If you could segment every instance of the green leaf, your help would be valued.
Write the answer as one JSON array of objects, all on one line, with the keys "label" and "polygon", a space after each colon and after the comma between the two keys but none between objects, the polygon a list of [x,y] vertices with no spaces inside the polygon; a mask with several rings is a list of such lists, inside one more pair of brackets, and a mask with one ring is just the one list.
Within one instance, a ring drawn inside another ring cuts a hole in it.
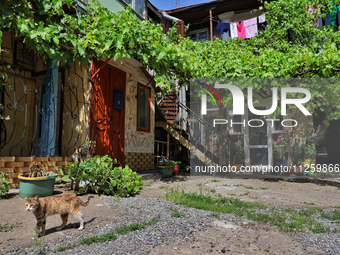
[{"label": "green leaf", "polygon": [[329,126],[330,125],[328,121],[327,120],[323,120],[322,123],[324,125]]}]

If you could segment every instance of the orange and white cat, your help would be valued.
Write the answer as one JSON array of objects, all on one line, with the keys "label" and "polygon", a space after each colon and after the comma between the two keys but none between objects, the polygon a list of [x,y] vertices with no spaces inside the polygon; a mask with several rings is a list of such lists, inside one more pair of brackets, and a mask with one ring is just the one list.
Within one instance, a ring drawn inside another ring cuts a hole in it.
[{"label": "orange and white cat", "polygon": [[36,228],[39,229],[41,228],[42,230],[39,234],[39,236],[45,236],[46,217],[56,214],[60,214],[62,221],[62,225],[57,228],[57,230],[60,230],[66,225],[69,215],[73,216],[80,221],[80,225],[79,230],[82,230],[84,226],[84,223],[80,209],[80,206],[87,206],[90,200],[93,196],[88,196],[88,201],[84,203],[80,198],[75,195],[71,194],[66,194],[64,195],[52,196],[44,198],[39,198],[37,195],[33,198],[29,198],[25,196],[25,207],[27,211],[32,211],[35,216],[37,220]]}]

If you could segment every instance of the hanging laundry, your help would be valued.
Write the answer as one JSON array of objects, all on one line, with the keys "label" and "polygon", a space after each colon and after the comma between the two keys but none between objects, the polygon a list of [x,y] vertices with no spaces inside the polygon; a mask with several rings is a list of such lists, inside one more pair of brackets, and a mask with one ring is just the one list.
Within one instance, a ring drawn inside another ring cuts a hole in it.
[{"label": "hanging laundry", "polygon": [[258,32],[257,23],[257,18],[255,17],[256,18],[249,19],[244,21],[244,25],[246,33],[246,38],[251,38],[255,36]]},{"label": "hanging laundry", "polygon": [[259,23],[263,23],[266,22],[265,14],[263,14],[258,17],[258,21]]},{"label": "hanging laundry", "polygon": [[330,24],[334,27],[336,27],[337,26],[336,21],[338,13],[338,9],[340,12],[340,4],[339,6],[333,5],[335,6],[331,6],[330,9],[331,9],[330,16]]},{"label": "hanging laundry", "polygon": [[326,26],[331,24],[331,17],[330,13],[328,13],[325,18],[324,26],[325,25]]},{"label": "hanging laundry", "polygon": [[265,14],[263,14],[259,16],[258,19],[258,31],[262,31],[266,30],[267,26],[267,22],[265,18]]},{"label": "hanging laundry", "polygon": [[231,23],[230,24],[230,34],[231,38],[239,37],[238,36],[237,23],[233,22]]},{"label": "hanging laundry", "polygon": [[216,27],[216,28],[218,35],[222,35],[224,32],[228,32],[228,33],[230,37],[230,23],[220,22],[219,21]]},{"label": "hanging laundry", "polygon": [[238,23],[237,21],[236,26],[237,24],[237,29],[238,37],[243,37],[245,40],[246,36],[246,33],[244,25],[244,22]]}]

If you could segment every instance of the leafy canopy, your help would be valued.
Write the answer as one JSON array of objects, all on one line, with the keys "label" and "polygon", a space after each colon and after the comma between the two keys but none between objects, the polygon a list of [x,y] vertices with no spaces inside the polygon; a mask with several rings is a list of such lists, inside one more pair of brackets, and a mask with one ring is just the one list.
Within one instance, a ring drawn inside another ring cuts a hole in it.
[{"label": "leafy canopy", "polygon": [[[329,26],[318,29],[312,25],[322,14],[334,10],[334,6],[339,4],[340,0],[281,0],[262,3],[269,24],[267,30],[247,41],[241,38],[225,41],[217,39],[213,41],[194,42],[188,38],[177,38],[175,25],[170,31],[168,36],[164,35],[160,25],[155,25],[148,21],[141,21],[131,12],[131,8],[127,7],[125,11],[116,14],[109,11],[96,1],[87,6],[87,15],[80,12],[69,14],[64,11],[63,4],[69,7],[77,5],[75,0],[5,0],[0,2],[0,39],[4,30],[13,32],[18,36],[22,36],[26,45],[40,54],[51,58],[55,56],[67,65],[79,58],[83,64],[90,63],[93,57],[101,59],[103,55],[107,58],[111,57],[115,60],[119,58],[134,58],[157,72],[156,78],[158,85],[171,87],[170,79],[177,78],[180,83],[186,83],[192,78],[290,78],[294,77],[313,78],[338,78],[340,67],[340,32],[334,32],[334,28]],[[318,108],[326,114],[326,121],[340,118],[340,109],[338,104],[340,92],[340,87],[337,82],[331,82],[326,87],[315,82],[310,84],[309,89],[313,95],[307,108],[311,110]],[[270,94],[271,84],[259,84],[254,90]],[[313,15],[307,12],[308,7],[316,7],[316,11]]]}]

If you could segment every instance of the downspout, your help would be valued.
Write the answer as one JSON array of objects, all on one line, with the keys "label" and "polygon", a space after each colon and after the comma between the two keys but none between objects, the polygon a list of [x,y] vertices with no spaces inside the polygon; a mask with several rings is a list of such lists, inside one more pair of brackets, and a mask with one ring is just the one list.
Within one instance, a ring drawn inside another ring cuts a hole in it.
[{"label": "downspout", "polygon": [[183,38],[184,36],[184,21],[175,17],[171,16],[165,12],[161,12],[161,13],[163,17],[164,18],[168,20],[175,21],[179,23],[178,26],[178,34],[182,36]]},{"label": "downspout", "polygon": [[213,33],[212,18],[212,9],[209,10],[210,24],[210,41],[213,41]]}]

